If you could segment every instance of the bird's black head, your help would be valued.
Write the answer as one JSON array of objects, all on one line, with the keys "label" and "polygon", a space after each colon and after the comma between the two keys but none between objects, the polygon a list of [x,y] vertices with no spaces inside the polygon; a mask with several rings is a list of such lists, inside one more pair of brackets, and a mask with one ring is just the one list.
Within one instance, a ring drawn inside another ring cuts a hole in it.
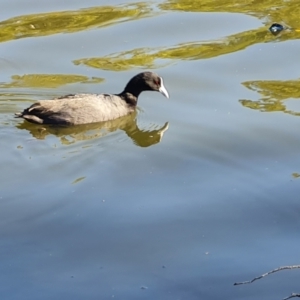
[{"label": "bird's black head", "polygon": [[159,77],[156,73],[150,72],[143,72],[133,77],[128,83],[125,88],[123,93],[129,93],[135,96],[136,97],[138,97],[141,92],[146,91],[157,91],[161,93],[166,97],[169,98],[169,94],[164,86],[162,77]]}]

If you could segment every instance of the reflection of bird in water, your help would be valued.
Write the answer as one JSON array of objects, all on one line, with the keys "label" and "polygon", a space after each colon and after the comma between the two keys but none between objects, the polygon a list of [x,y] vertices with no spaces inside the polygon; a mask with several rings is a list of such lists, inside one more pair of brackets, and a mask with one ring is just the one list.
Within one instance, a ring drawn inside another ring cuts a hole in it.
[{"label": "reflection of bird in water", "polygon": [[137,124],[136,112],[133,113],[114,120],[104,122],[87,124],[82,125],[68,126],[46,125],[42,126],[30,123],[25,121],[15,126],[20,129],[28,130],[32,136],[38,139],[43,139],[48,135],[54,135],[60,138],[62,144],[70,144],[85,140],[89,140],[105,136],[109,133],[117,130],[121,130],[125,132],[137,146],[146,147],[159,143],[163,136],[164,132],[168,129],[169,125],[167,121],[161,128],[150,130],[140,130]]},{"label": "reflection of bird in water", "polygon": [[133,141],[135,144],[141,147],[147,147],[156,144],[160,142],[162,138],[164,133],[168,130],[169,126],[169,123],[167,122],[161,127],[159,129],[153,130],[140,130],[137,125],[136,122],[131,122],[133,123],[128,123],[125,129],[123,129],[126,133]]},{"label": "reflection of bird in water", "polygon": [[38,101],[22,112],[16,114],[16,117],[20,117],[30,122],[40,124],[74,125],[94,123],[112,120],[135,112],[139,94],[144,91],[158,91],[168,98],[168,93],[163,84],[163,79],[156,74],[151,72],[145,72],[137,75],[132,78],[125,87],[124,91],[119,94],[84,94],[68,95],[55,99]]}]

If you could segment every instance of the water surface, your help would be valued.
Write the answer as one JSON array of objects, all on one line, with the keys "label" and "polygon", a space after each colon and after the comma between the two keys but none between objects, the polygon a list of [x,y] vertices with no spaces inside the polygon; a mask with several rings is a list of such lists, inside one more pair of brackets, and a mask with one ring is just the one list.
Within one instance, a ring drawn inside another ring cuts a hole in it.
[{"label": "water surface", "polygon": [[[299,264],[300,203],[299,116],[299,8],[298,1],[241,1],[232,6],[232,1],[194,1],[189,0],[141,2],[121,1],[99,1],[63,3],[58,1],[33,3],[16,0],[2,5],[0,48],[0,104],[1,142],[0,230],[1,298],[8,299],[172,299],[281,299],[293,292],[299,292],[298,271],[284,271],[249,285],[233,286],[234,282],[247,280],[279,266]],[[170,94],[169,101],[157,93],[145,92],[140,96],[137,114],[106,123],[69,128],[41,127],[13,118],[14,114],[38,100],[79,92],[120,92],[130,78],[139,72],[150,69],[161,75]],[[276,37],[267,30],[274,21],[284,24],[289,28]]]}]

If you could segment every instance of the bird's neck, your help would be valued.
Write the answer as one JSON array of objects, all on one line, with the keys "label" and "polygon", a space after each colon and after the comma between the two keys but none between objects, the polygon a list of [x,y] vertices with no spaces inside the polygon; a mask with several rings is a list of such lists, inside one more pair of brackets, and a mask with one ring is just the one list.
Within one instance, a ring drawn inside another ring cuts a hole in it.
[{"label": "bird's neck", "polygon": [[125,90],[123,92],[118,95],[119,96],[127,103],[132,106],[136,106],[137,105],[138,97],[140,93],[141,92],[129,92]]}]

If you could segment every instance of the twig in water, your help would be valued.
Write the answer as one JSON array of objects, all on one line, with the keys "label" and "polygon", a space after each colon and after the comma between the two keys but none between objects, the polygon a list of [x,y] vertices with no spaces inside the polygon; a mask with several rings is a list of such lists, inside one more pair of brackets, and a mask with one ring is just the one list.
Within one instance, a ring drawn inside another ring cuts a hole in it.
[{"label": "twig in water", "polygon": [[283,300],[287,300],[295,297],[300,297],[300,294],[292,293],[291,295],[283,299]]},{"label": "twig in water", "polygon": [[[239,282],[233,284],[235,285],[248,284],[253,282],[266,276],[271,274],[282,270],[293,269],[300,268],[300,265],[296,265],[292,266],[285,266],[277,268],[266,273],[261,275],[261,276],[256,277],[253,279],[249,281]],[[293,297],[300,297],[300,294],[291,294],[293,295],[289,296],[290,298],[285,298],[285,300]]]}]

